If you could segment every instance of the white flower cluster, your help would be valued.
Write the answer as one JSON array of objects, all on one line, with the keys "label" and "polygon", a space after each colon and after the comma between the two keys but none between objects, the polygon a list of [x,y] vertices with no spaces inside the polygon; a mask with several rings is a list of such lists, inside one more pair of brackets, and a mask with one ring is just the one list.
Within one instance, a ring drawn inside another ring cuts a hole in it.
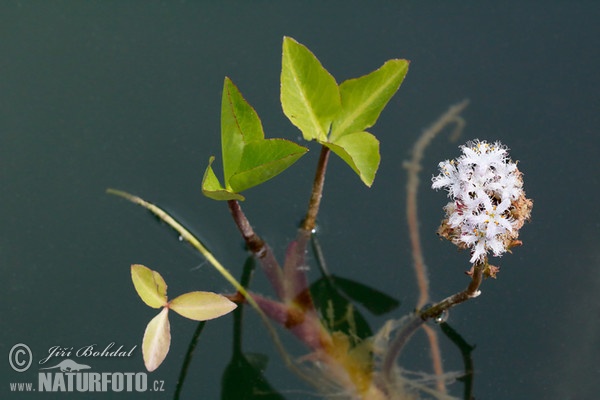
[{"label": "white flower cluster", "polygon": [[[526,199],[522,187],[522,178],[516,164],[510,160],[507,150],[500,142],[490,143],[476,140],[461,147],[463,154],[455,160],[440,162],[439,167],[441,173],[432,179],[432,189],[446,188],[452,201],[445,206],[446,218],[442,223],[439,233],[453,242],[461,248],[471,248],[471,263],[482,262],[487,259],[487,254],[489,250],[496,256],[501,256],[514,242],[518,236],[518,230],[523,226],[523,220],[529,218],[532,202]],[[520,202],[525,207],[519,207]]]}]

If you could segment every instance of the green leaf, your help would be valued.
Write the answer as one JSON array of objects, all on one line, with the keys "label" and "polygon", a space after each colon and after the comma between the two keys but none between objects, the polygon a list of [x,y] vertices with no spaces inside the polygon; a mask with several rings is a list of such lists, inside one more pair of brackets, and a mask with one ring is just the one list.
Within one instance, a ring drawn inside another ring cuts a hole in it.
[{"label": "green leaf", "polygon": [[351,299],[359,303],[375,315],[381,315],[393,310],[399,306],[399,301],[384,293],[358,282],[348,279],[332,275],[328,276],[337,289],[341,290],[343,293]]},{"label": "green leaf", "polygon": [[341,109],[341,101],[338,87],[334,78],[321,64],[311,51],[290,37],[284,37],[283,46],[281,81],[281,101],[284,113],[292,123],[301,130],[304,139],[326,141],[332,121]]},{"label": "green leaf", "polygon": [[168,308],[164,307],[162,311],[149,322],[146,328],[143,339],[142,350],[145,367],[150,372],[154,371],[164,360],[169,350],[171,341],[170,330],[170,326],[168,318]]},{"label": "green leaf", "polygon": [[256,112],[243,97],[238,89],[229,78],[225,78],[222,101],[221,130],[221,135],[224,177],[224,186],[220,183],[211,166],[214,156],[209,160],[209,164],[204,175],[202,186],[203,193],[208,197],[218,200],[244,200],[243,196],[238,193],[271,179],[286,169],[301,157],[308,149],[292,142],[282,139],[264,139],[264,134],[261,122]]},{"label": "green leaf", "polygon": [[195,291],[184,294],[174,299],[169,303],[168,307],[179,314],[189,319],[200,321],[210,320],[224,315],[234,310],[238,306],[223,295],[210,292]]},{"label": "green leaf", "polygon": [[380,162],[379,145],[379,141],[371,134],[367,132],[356,132],[339,137],[333,142],[323,142],[322,144],[329,148],[346,162],[360,177],[363,182],[369,187],[372,185]]},{"label": "green leaf", "polygon": [[131,275],[134,286],[138,294],[147,305],[154,308],[159,308],[167,304],[167,297],[166,293],[167,289],[167,285],[162,277],[159,273],[139,264],[131,265]]},{"label": "green leaf", "polygon": [[264,139],[264,134],[261,122],[256,112],[243,97],[238,89],[229,78],[225,78],[222,98],[221,119],[221,140],[225,185],[229,189],[229,180],[232,175],[239,171],[239,164],[241,160],[245,145],[253,141],[259,141]]},{"label": "green leaf", "polygon": [[358,78],[347,80],[340,85],[340,90],[342,109],[333,123],[332,129],[329,140],[333,142],[342,135],[363,131],[374,125],[386,104],[397,91],[404,79],[408,70],[409,64],[408,60],[394,59],[386,62],[383,66],[369,74]]},{"label": "green leaf", "polygon": [[270,139],[258,141],[248,143],[244,148],[238,171],[230,179],[229,183],[232,189],[237,193],[264,182],[272,178],[282,172],[295,162],[306,153],[308,149],[295,143],[282,139]]},{"label": "green leaf", "polygon": [[216,176],[213,170],[211,165],[215,158],[213,155],[209,159],[209,164],[205,172],[202,183],[202,191],[204,195],[215,200],[238,200],[243,201],[244,197],[241,195],[228,190],[223,187]]}]

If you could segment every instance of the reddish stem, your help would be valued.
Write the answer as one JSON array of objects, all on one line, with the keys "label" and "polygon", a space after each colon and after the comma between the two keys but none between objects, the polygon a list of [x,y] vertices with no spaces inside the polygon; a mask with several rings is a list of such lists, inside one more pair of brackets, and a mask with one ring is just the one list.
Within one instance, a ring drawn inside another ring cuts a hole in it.
[{"label": "reddish stem", "polygon": [[316,171],[309,205],[306,216],[302,224],[301,229],[311,232],[313,231],[316,225],[316,218],[318,213],[324,185],[326,171],[330,150],[326,146],[322,146]]}]

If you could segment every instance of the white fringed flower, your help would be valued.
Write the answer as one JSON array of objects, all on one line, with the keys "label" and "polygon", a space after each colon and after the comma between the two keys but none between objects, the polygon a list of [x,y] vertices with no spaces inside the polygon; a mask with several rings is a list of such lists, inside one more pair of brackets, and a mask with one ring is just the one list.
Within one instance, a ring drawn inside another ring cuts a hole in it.
[{"label": "white fringed flower", "polygon": [[518,244],[518,232],[530,215],[532,201],[526,198],[523,189],[521,174],[516,164],[510,160],[506,147],[499,142],[492,143],[476,140],[460,147],[463,154],[455,160],[440,162],[439,167],[441,173],[432,179],[432,189],[446,188],[452,201],[445,206],[446,217],[437,233],[450,240],[461,248],[471,248],[471,263],[484,262],[490,250],[494,256],[500,256],[512,246]]}]

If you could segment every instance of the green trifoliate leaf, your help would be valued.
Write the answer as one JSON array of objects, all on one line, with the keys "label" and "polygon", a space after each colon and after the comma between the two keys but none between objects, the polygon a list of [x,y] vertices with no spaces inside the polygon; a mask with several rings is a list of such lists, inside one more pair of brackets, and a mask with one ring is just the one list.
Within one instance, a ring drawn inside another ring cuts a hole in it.
[{"label": "green trifoliate leaf", "polygon": [[363,131],[374,125],[384,107],[396,92],[406,76],[409,64],[407,60],[394,59],[386,62],[383,66],[367,75],[358,78],[345,81],[340,86],[342,109],[333,123],[332,131],[328,140],[333,142],[342,135]]},{"label": "green trifoliate leaf", "polygon": [[284,37],[283,46],[281,81],[281,101],[284,113],[292,123],[301,130],[304,139],[326,141],[332,121],[341,109],[340,93],[335,79],[321,64],[314,54],[303,45],[288,37]]},{"label": "green trifoliate leaf", "polygon": [[131,265],[131,275],[134,286],[138,294],[147,305],[154,308],[158,308],[167,304],[167,286],[163,278],[159,273],[139,264]]},{"label": "green trifoliate leaf", "polygon": [[164,307],[161,312],[150,321],[147,326],[143,337],[142,350],[145,367],[150,372],[154,371],[164,360],[169,350],[171,338],[170,333],[170,326],[168,318],[168,308]]},{"label": "green trifoliate leaf", "polygon": [[329,148],[346,162],[359,176],[364,183],[369,187],[372,185],[380,162],[379,145],[379,141],[371,134],[367,132],[357,132],[355,133],[347,134],[337,138],[334,142],[327,142],[321,143]]},{"label": "green trifoliate leaf", "polygon": [[225,297],[215,293],[197,291],[184,294],[172,300],[169,304],[169,308],[181,315],[187,318],[198,321],[203,321],[213,319],[224,315],[234,310],[238,306]]}]

